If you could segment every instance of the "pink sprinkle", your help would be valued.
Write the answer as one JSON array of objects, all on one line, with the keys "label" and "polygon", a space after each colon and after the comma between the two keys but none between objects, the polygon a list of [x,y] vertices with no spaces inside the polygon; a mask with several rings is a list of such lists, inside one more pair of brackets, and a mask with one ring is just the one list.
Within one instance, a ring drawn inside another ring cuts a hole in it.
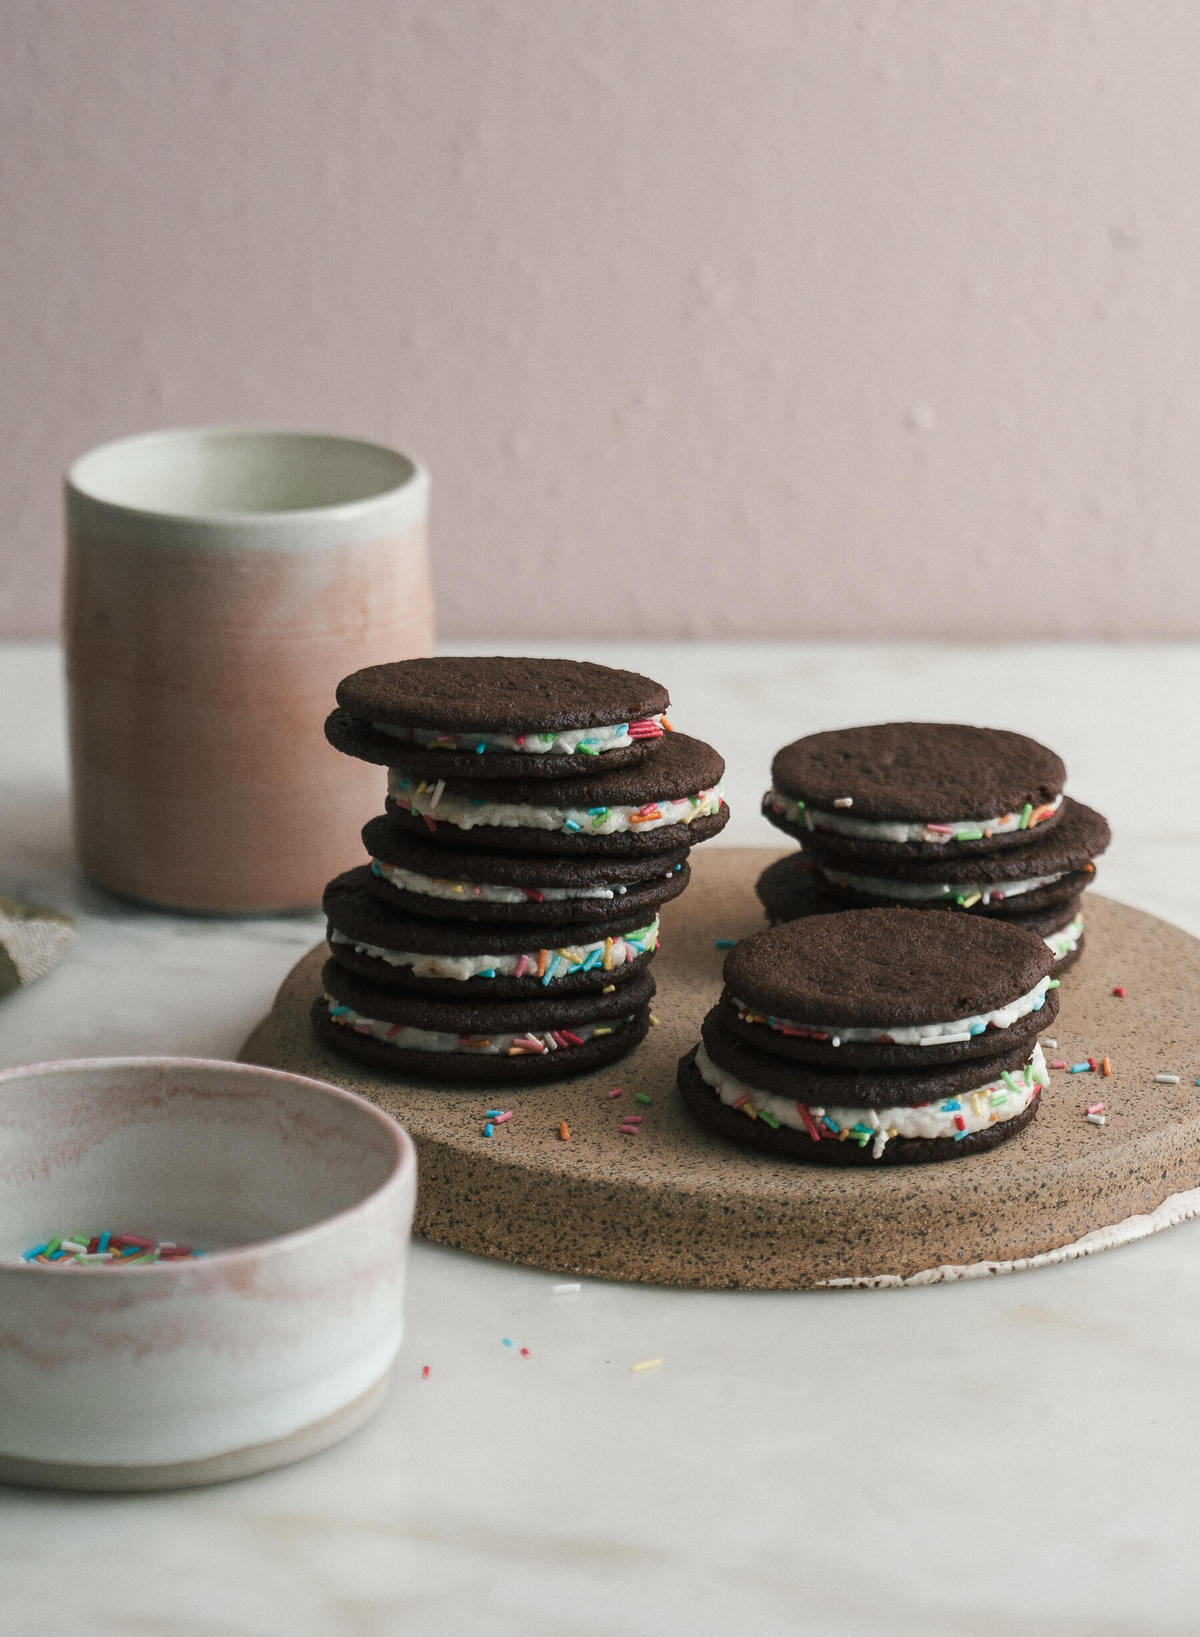
[{"label": "pink sprinkle", "polygon": [[928,823],[924,827],[928,832],[939,834],[949,834],[953,833],[953,827],[948,824],[942,824]]},{"label": "pink sprinkle", "polygon": [[1085,1114],[1096,1114],[1104,1112],[1106,1106],[1102,1101],[1086,1107]]},{"label": "pink sprinkle", "polygon": [[422,1374],[422,1379],[429,1379],[431,1372],[431,1367],[427,1364],[422,1367],[421,1376]]},{"label": "pink sprinkle", "polygon": [[1050,1061],[1050,1067],[1054,1069],[1066,1069],[1068,1065],[1065,1059],[1055,1059]]},{"label": "pink sprinkle", "polygon": [[1124,987],[1116,986],[1111,991],[1114,996],[1121,998],[1126,998],[1126,991]]},{"label": "pink sprinkle", "polygon": [[519,978],[523,976],[526,969],[529,964],[529,956],[523,953],[519,958],[515,972],[515,977]]},{"label": "pink sprinkle", "polygon": [[805,1126],[807,1133],[812,1140],[821,1141],[821,1131],[814,1121],[810,1111],[804,1103],[797,1101],[796,1108]]},{"label": "pink sprinkle", "polygon": [[522,1347],[520,1350],[520,1356],[523,1358],[528,1358],[531,1356],[530,1351],[527,1347]]},{"label": "pink sprinkle", "polygon": [[619,1097],[623,1094],[623,1088],[619,1087],[612,1087],[608,1093],[608,1097],[611,1099]]},{"label": "pink sprinkle", "polygon": [[569,1031],[560,1031],[560,1038],[569,1044],[577,1046],[584,1043],[583,1038]]},{"label": "pink sprinkle", "polygon": [[522,891],[527,899],[540,903],[544,901],[544,894],[536,889],[526,888],[521,888]]},{"label": "pink sprinkle", "polygon": [[749,1094],[743,1094],[734,1101],[731,1106],[735,1109],[739,1109],[749,1102]]},{"label": "pink sprinkle", "polygon": [[620,1134],[630,1137],[635,1137],[641,1134],[638,1127],[622,1125],[620,1128]]},{"label": "pink sprinkle", "polygon": [[632,1113],[622,1117],[621,1124],[638,1124],[642,1123],[644,1119],[643,1115]]},{"label": "pink sprinkle", "polygon": [[511,1120],[512,1116],[512,1111],[505,1111],[493,1118],[493,1123],[497,1125]]},{"label": "pink sprinkle", "polygon": [[436,833],[436,823],[429,814],[422,815],[423,820],[426,825],[428,830],[432,833]]}]

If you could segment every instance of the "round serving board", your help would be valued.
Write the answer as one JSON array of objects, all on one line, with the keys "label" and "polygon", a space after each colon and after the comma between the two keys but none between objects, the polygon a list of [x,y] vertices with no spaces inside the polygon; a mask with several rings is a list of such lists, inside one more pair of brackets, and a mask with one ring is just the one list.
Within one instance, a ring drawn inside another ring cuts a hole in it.
[{"label": "round serving board", "polygon": [[[375,1102],[406,1125],[419,1150],[420,1173],[415,1232],[450,1246],[563,1273],[691,1286],[776,1289],[838,1284],[888,1284],[1011,1269],[1104,1247],[1193,1214],[1200,1202],[1163,1202],[1200,1184],[1200,940],[1144,913],[1088,893],[1086,948],[1078,966],[1064,976],[1052,1058],[1111,1060],[1112,1075],[1052,1073],[1040,1114],[1024,1134],[992,1151],[934,1165],[845,1169],[780,1161],[724,1144],[687,1120],[675,1090],[676,1060],[697,1040],[700,1020],[721,989],[722,940],[743,938],[765,925],[752,885],[773,851],[709,847],[692,854],[693,885],[662,912],[662,948],[655,962],[657,1026],[630,1056],[614,1066],[552,1085],[496,1091],[387,1078],[323,1048],[311,1035],[308,1013],[327,951],[323,945],[306,955],[285,980],[271,1014],[248,1039],[241,1058],[334,1082]],[[514,1113],[485,1138],[484,1111],[499,1105]],[[1086,1122],[1084,1106],[1102,1099],[1109,1119],[1103,1128]],[[644,1114],[640,1137],[621,1136],[620,1117]],[[1177,1073],[1179,1085],[1156,1084],[1157,1072]],[[1146,1228],[1127,1222],[1164,1207]]]}]

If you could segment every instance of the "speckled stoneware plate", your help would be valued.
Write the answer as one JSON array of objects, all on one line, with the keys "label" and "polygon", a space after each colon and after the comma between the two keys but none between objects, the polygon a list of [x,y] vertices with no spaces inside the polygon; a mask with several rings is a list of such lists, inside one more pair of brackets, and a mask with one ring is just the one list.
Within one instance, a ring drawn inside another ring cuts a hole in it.
[{"label": "speckled stoneware plate", "polygon": [[[655,1029],[624,1062],[574,1080],[504,1094],[514,1117],[486,1139],[482,1114],[501,1099],[482,1088],[456,1090],[384,1078],[322,1049],[311,1037],[307,1010],[318,987],[325,946],[305,957],[286,979],[271,1015],[247,1041],[243,1057],[336,1082],[367,1097],[401,1120],[417,1142],[421,1168],[415,1231],[442,1244],[561,1272],[677,1285],[772,1289],[923,1282],[1013,1270],[1108,1248],[1200,1213],[1200,942],[1165,922],[1093,894],[1086,896],[1087,946],[1078,966],[1064,975],[1054,1058],[1110,1057],[1112,1078],[1054,1073],[1038,1117],[1024,1134],[995,1150],[937,1165],[845,1170],[779,1161],[726,1145],[690,1124],[674,1090],[677,1058],[696,1041],[701,1018],[718,994],[723,953],[716,940],[743,937],[764,925],[752,884],[776,852],[714,847],[695,852],[691,889],[663,910]],[[638,1091],[651,1097],[640,1138],[622,1137],[617,1126]],[[1089,1125],[1082,1110],[1099,1097],[1106,1103],[1108,1124]],[[1158,1072],[1177,1073],[1179,1085],[1156,1084]],[[569,1121],[570,1141],[558,1137],[561,1120]]]}]

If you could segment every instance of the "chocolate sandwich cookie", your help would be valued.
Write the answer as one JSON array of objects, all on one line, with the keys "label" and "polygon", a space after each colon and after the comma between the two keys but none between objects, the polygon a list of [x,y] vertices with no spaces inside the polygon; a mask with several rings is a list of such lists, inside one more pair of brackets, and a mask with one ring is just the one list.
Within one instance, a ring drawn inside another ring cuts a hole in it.
[{"label": "chocolate sandwich cookie", "polygon": [[711,746],[680,732],[672,732],[637,766],[554,780],[439,779],[433,784],[399,767],[389,767],[387,808],[395,823],[411,833],[425,833],[453,846],[491,851],[533,851],[549,854],[588,855],[656,853],[708,839],[722,829],[729,818],[720,787],[725,762]]},{"label": "chocolate sandwich cookie", "polygon": [[388,816],[379,816],[363,827],[362,840],[372,858],[370,887],[383,905],[405,915],[474,922],[512,922],[560,925],[611,918],[651,918],[659,906],[683,893],[690,878],[686,846],[629,856],[602,857],[484,852],[451,845],[403,829]]},{"label": "chocolate sandwich cookie", "polygon": [[728,1033],[718,1007],[705,1018],[702,1041],[680,1060],[677,1081],[685,1107],[697,1121],[727,1140],[778,1156],[836,1165],[925,1163],[962,1158],[1016,1136],[1035,1116],[1048,1075],[1040,1044],[995,1056],[923,1069],[835,1071],[772,1056]]},{"label": "chocolate sandwich cookie", "polygon": [[342,752],[383,765],[401,765],[418,778],[471,777],[557,778],[603,766],[607,768],[636,764],[665,731],[661,716],[670,703],[663,686],[636,673],[584,661],[506,657],[445,657],[373,665],[346,677],[336,688],[338,707],[324,724],[328,740]]},{"label": "chocolate sandwich cookie", "polygon": [[323,970],[324,993],[315,1000],[311,1013],[315,1033],[325,1045],[400,1077],[430,1078],[463,1084],[558,1080],[618,1059],[642,1039],[649,1025],[649,1003],[655,991],[654,979],[644,969],[609,992],[490,1004],[438,1002],[408,992],[385,988],[330,960]]},{"label": "chocolate sandwich cookie", "polygon": [[372,877],[367,866],[338,875],[326,888],[323,899],[330,951],[338,963],[385,987],[409,990],[432,998],[483,1004],[599,991],[627,980],[652,959],[658,944],[658,916],[566,925],[486,924],[405,916],[384,907],[369,887]]},{"label": "chocolate sandwich cookie", "polygon": [[1041,937],[1003,921],[895,908],[859,910],[809,917],[762,932],[738,944],[726,957],[721,1007],[725,1028],[767,1053],[845,1068],[869,1067],[908,1068],[991,1055],[1030,1045],[1058,1013],[1058,979],[1050,976],[1055,958]]},{"label": "chocolate sandwich cookie", "polygon": [[1061,758],[1034,740],[1010,731],[940,723],[893,723],[813,734],[785,746],[772,761],[772,783],[762,807],[768,820],[816,853],[822,840],[836,845],[842,856],[871,861],[980,852],[1022,846],[1059,820],[1065,771]]}]

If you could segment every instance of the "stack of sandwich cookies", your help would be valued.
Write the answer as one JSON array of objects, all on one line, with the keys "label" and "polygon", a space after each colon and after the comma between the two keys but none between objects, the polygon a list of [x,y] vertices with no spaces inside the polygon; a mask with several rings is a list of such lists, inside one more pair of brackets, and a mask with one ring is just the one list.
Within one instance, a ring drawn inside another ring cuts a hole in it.
[{"label": "stack of sandwich cookies", "polygon": [[621,1056],[644,1034],[653,982],[646,970],[658,945],[660,907],[687,887],[689,845],[718,831],[728,819],[719,788],[724,763],[709,747],[673,731],[661,715],[669,700],[660,685],[632,673],[572,662],[499,658],[488,660],[423,660],[373,667],[344,680],[326,732],[338,749],[388,764],[388,809],[362,831],[370,862],[331,881],[324,899],[332,959],[313,1015],[319,1035],[337,1048],[397,1072],[456,1080],[560,1078]]},{"label": "stack of sandwich cookies", "polygon": [[729,1139],[774,1153],[834,1164],[899,1163],[955,1158],[1010,1138],[1033,1118],[1048,1073],[1036,1035],[1051,1024],[1059,1008],[1052,953],[1037,935],[997,920],[925,915],[908,909],[877,909],[809,917],[758,935],[735,947],[725,963],[725,991],[703,1023],[701,1043],[680,1062],[679,1083],[685,1104],[698,1120]]},{"label": "stack of sandwich cookies", "polygon": [[766,817],[801,843],[801,853],[772,864],[759,879],[757,892],[773,924],[812,914],[869,905],[951,909],[1009,921],[1044,938],[1065,969],[1081,952],[1083,935],[1080,893],[1093,881],[1095,860],[1111,839],[1104,817],[1062,793],[1065,770],[1055,753],[1017,733],[945,724],[900,723],[812,735],[784,748],[774,760],[772,787],[763,801]]}]

